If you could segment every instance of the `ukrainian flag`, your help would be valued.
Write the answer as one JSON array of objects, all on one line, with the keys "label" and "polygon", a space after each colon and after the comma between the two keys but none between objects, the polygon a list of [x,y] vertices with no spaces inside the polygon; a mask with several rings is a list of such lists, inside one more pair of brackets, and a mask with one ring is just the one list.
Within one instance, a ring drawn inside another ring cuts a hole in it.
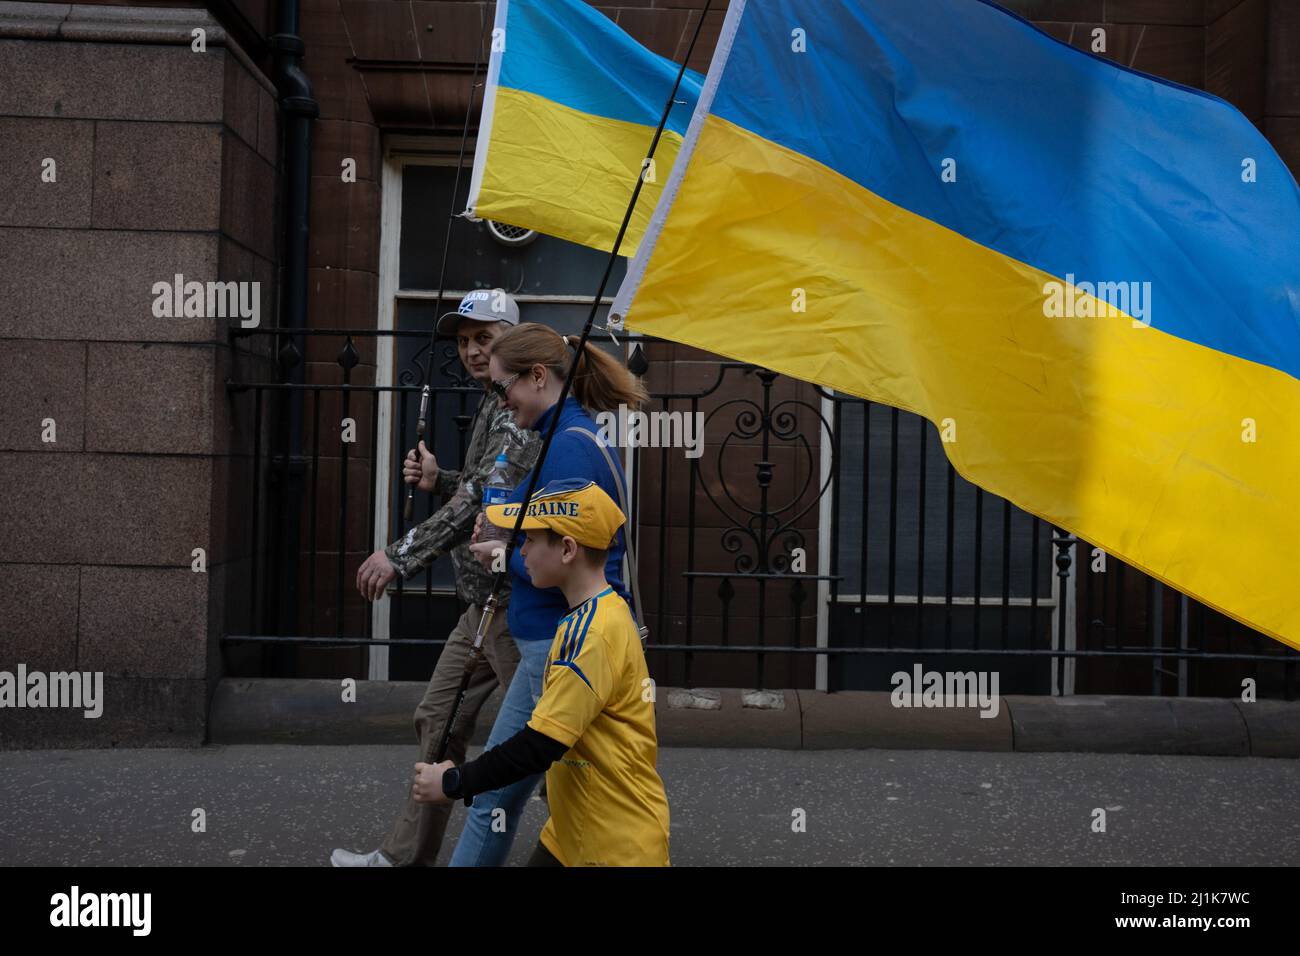
[{"label": "ukrainian flag", "polygon": [[467,212],[471,219],[486,218],[530,229],[610,252],[639,175],[646,179],[619,253],[634,254],[680,148],[702,84],[701,75],[686,71],[651,166],[646,165],[647,152],[681,67],[646,49],[600,12],[580,0],[499,0]]},{"label": "ukrainian flag", "polygon": [[961,475],[1260,631],[1300,649],[1300,189],[1255,126],[1221,99],[1127,69],[1057,41],[985,0],[733,0],[679,163],[611,312],[630,327],[918,413],[946,429],[946,454]]}]

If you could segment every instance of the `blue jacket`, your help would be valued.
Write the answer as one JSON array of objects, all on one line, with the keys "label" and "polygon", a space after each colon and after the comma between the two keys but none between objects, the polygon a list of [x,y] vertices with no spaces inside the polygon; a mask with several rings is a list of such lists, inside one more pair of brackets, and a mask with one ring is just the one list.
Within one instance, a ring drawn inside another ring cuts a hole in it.
[{"label": "blue jacket", "polygon": [[[542,464],[537,490],[556,479],[579,478],[594,480],[617,505],[621,500],[609,466],[600,450],[589,436],[565,431],[572,427],[583,427],[599,437],[600,428],[577,400],[570,395],[561,409],[558,429]],[[525,539],[521,532],[510,561],[511,593],[507,618],[511,634],[519,640],[552,640],[559,622],[570,609],[560,588],[538,589],[532,585],[519,550]],[[632,601],[621,578],[622,565],[625,548],[624,529],[620,529],[609,551],[605,574],[607,582],[631,605]],[[544,438],[557,407],[553,405],[530,427]],[[521,481],[509,498],[509,502],[521,502],[532,476],[530,471]],[[618,482],[626,488],[626,480],[617,449],[611,448],[610,453],[618,472]]]}]

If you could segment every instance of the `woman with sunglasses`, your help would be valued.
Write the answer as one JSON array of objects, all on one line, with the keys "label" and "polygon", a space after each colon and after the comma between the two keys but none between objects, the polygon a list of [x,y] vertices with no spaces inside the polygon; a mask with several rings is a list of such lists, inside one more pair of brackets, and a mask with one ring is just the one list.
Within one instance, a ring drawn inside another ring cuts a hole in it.
[{"label": "woman with sunglasses", "polygon": [[[489,364],[491,386],[503,408],[509,409],[517,425],[545,435],[556,414],[560,420],[538,477],[537,489],[557,479],[579,478],[596,482],[616,503],[626,480],[616,451],[611,451],[613,470],[593,438],[601,432],[590,413],[617,412],[621,404],[634,411],[649,398],[643,384],[623,365],[590,343],[575,357],[576,338],[562,336],[546,326],[526,322],[501,334],[494,343]],[[571,610],[559,588],[534,588],[517,547],[509,563],[511,595],[507,625],[521,656],[486,746],[490,749],[514,737],[524,728],[540,695],[548,654],[559,621]],[[542,776],[538,774],[497,790],[476,796],[450,862],[452,866],[501,866],[506,860],[525,805]],[[607,554],[606,577],[616,591],[632,603],[622,578],[625,530],[621,528]],[[501,542],[485,541],[470,545],[472,553],[487,567]],[[563,383],[574,360],[577,364],[569,397],[559,405]],[[521,480],[508,501],[521,502],[531,479],[531,473]],[[590,436],[571,430],[584,428]]]}]

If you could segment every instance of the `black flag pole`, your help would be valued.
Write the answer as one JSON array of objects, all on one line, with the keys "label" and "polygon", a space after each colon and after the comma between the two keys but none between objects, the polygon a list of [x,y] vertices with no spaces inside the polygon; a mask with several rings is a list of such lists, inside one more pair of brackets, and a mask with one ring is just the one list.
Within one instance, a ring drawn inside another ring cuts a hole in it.
[{"label": "black flag pole", "polygon": [[[463,169],[469,125],[488,20],[484,12],[480,9],[481,29],[465,112],[458,159],[451,197],[442,253],[434,320],[428,345],[424,384],[421,394],[416,426],[416,440],[412,452],[419,461],[418,445],[425,437],[427,430],[438,323],[445,291],[445,281],[452,225],[457,216],[456,211],[457,198]],[[403,510],[403,522],[410,522],[413,516],[416,482],[407,485],[407,493]]]},{"label": "black flag pole", "polygon": [[[560,417],[558,412],[552,417],[525,492],[513,529],[506,542],[502,566],[496,573],[492,590],[484,606],[451,712],[443,726],[434,759],[435,763],[443,761],[472,676],[482,657],[482,645],[497,611],[498,598],[506,577],[515,542],[520,532],[527,504],[535,492],[542,466],[551,445]],[[563,406],[570,392],[577,363],[589,338],[621,245],[643,186],[649,163],[653,158],[672,109],[689,61],[713,0],[706,0],[647,153],[607,261],[600,284],[592,300],[591,307],[556,404],[557,409]]]}]

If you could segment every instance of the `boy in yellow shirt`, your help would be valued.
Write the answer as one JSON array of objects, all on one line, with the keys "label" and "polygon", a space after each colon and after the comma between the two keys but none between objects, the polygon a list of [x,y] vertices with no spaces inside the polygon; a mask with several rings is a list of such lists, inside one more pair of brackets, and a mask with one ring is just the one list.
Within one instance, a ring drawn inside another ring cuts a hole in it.
[{"label": "boy in yellow shirt", "polygon": [[[532,581],[538,588],[559,587],[572,610],[560,621],[551,649],[541,697],[523,731],[459,768],[449,760],[435,765],[417,763],[412,795],[419,802],[442,803],[471,798],[547,769],[547,791],[551,812],[529,865],[599,865],[668,866],[669,813],[664,787],[656,769],[657,746],[652,688],[635,622],[625,601],[608,584],[604,575],[606,550],[624,521],[623,512],[595,482],[579,479],[553,480],[531,498],[522,525],[528,536],[520,551]],[[486,508],[487,521],[513,529],[519,503]]]}]

